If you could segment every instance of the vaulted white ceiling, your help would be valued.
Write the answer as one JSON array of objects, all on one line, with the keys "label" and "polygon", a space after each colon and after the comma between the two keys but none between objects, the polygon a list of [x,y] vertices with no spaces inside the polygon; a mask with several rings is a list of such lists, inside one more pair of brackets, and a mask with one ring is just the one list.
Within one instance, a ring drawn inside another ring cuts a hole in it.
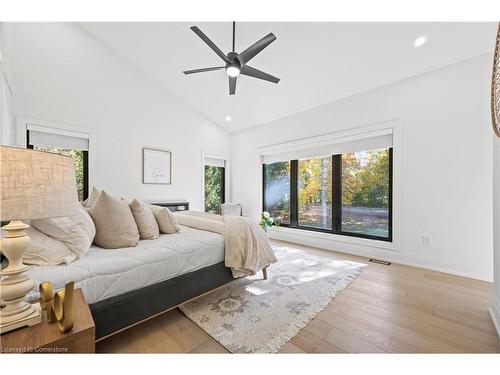
[{"label": "vaulted white ceiling", "polygon": [[[496,32],[496,23],[277,23],[236,23],[236,51],[240,52],[271,31],[278,38],[248,64],[282,79],[277,85],[245,76],[238,77],[236,96],[229,96],[227,75],[223,70],[185,76],[182,70],[224,65],[221,59],[188,27],[196,25],[226,53],[231,50],[232,26],[230,22],[216,23],[80,23],[84,29],[180,97],[203,114],[229,131],[234,132],[378,87],[492,51]],[[418,36],[426,36],[428,42],[417,48],[413,43]],[[232,121],[225,121],[228,115]]]}]

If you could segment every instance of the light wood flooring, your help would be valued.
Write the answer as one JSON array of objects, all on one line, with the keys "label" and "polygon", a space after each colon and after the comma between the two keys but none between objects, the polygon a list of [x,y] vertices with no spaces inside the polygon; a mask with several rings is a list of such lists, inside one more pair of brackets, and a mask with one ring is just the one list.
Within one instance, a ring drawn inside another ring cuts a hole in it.
[{"label": "light wood flooring", "polygon": [[[272,241],[274,246],[286,246],[302,249],[320,255],[356,261],[368,264],[362,273],[344,290],[313,320],[282,348],[281,353],[452,353],[500,352],[500,343],[488,311],[490,300],[491,283],[422,269],[394,264],[387,266],[371,263],[365,258],[276,241]],[[179,311],[175,309],[111,337],[96,344],[96,352],[107,353],[228,353],[225,349]]]}]

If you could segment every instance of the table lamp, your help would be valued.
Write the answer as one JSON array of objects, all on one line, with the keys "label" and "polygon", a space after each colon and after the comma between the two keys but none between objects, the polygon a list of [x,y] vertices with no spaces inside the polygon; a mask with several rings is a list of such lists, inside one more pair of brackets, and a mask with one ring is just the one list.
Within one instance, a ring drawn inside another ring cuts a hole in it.
[{"label": "table lamp", "polygon": [[26,220],[74,215],[77,211],[78,203],[74,163],[73,159],[62,155],[12,147],[0,146],[0,219],[9,223],[2,227],[2,237],[0,251],[8,261],[8,266],[0,271],[0,334],[23,326],[38,324],[41,320],[40,307],[38,303],[32,304],[24,301],[25,295],[35,287],[34,282],[23,273],[30,268],[22,263],[23,255],[30,241],[25,231],[29,226],[20,220]]}]

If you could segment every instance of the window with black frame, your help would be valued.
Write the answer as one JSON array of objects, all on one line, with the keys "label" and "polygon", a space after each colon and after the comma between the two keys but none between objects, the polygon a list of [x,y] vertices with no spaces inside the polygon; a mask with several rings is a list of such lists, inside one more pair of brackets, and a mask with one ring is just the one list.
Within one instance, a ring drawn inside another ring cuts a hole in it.
[{"label": "window with black frame", "polygon": [[281,224],[290,225],[290,164],[289,160],[284,162],[280,162],[264,164],[264,198],[264,203],[265,211],[268,211],[272,217],[276,218]]},{"label": "window with black frame", "polygon": [[204,203],[204,210],[209,213],[216,214],[221,214],[221,206],[225,201],[225,166],[209,165],[204,165],[204,177],[205,183],[204,192],[205,196]]},{"label": "window with black frame", "polygon": [[282,225],[294,228],[388,241],[392,241],[392,147],[388,147],[331,155],[266,163],[263,167],[263,209],[280,221]]},{"label": "window with black frame", "polygon": [[221,206],[226,200],[226,167],[228,160],[225,158],[217,156],[209,156],[205,155],[203,163],[204,172],[204,206],[205,212],[213,214],[221,214]]},{"label": "window with black frame", "polygon": [[45,133],[38,131],[27,130],[27,147],[39,151],[54,153],[72,157],[75,163],[75,174],[78,197],[79,201],[85,200],[88,196],[89,175],[88,164],[88,140],[84,138],[78,138],[67,136],[62,136],[57,134]]}]

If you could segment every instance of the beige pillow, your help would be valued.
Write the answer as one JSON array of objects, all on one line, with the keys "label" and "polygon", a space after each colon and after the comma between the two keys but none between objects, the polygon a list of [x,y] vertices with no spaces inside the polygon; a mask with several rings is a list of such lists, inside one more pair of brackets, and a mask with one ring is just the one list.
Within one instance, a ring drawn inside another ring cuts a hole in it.
[{"label": "beige pillow", "polygon": [[155,205],[149,205],[149,209],[150,208],[158,224],[160,232],[167,234],[179,233],[180,229],[179,226],[175,218],[171,212],[167,207],[163,207]]},{"label": "beige pillow", "polygon": [[159,237],[159,229],[158,224],[150,208],[144,203],[134,199],[129,205],[138,228],[141,239],[155,239]]},{"label": "beige pillow", "polygon": [[29,227],[26,232],[30,238],[30,242],[23,256],[23,263],[37,265],[51,265],[68,264],[75,260],[78,256],[63,242],[53,238],[32,227]]},{"label": "beige pillow", "polygon": [[127,203],[116,198],[104,191],[103,190],[98,199],[90,208],[88,212],[93,219],[96,227],[96,235],[94,241],[98,246],[108,249],[136,246],[139,241],[139,232],[132,213]]},{"label": "beige pillow", "polygon": [[78,206],[78,212],[74,215],[65,217],[61,217],[41,219],[36,219],[31,221],[32,226],[44,234],[54,239],[62,242],[73,252],[80,258],[86,254],[92,243],[96,233],[96,229],[93,220],[83,207]]},{"label": "beige pillow", "polygon": [[90,195],[86,200],[82,202],[82,205],[87,208],[89,208],[94,204],[95,204],[100,195],[102,191],[98,189],[95,187],[93,187]]}]

